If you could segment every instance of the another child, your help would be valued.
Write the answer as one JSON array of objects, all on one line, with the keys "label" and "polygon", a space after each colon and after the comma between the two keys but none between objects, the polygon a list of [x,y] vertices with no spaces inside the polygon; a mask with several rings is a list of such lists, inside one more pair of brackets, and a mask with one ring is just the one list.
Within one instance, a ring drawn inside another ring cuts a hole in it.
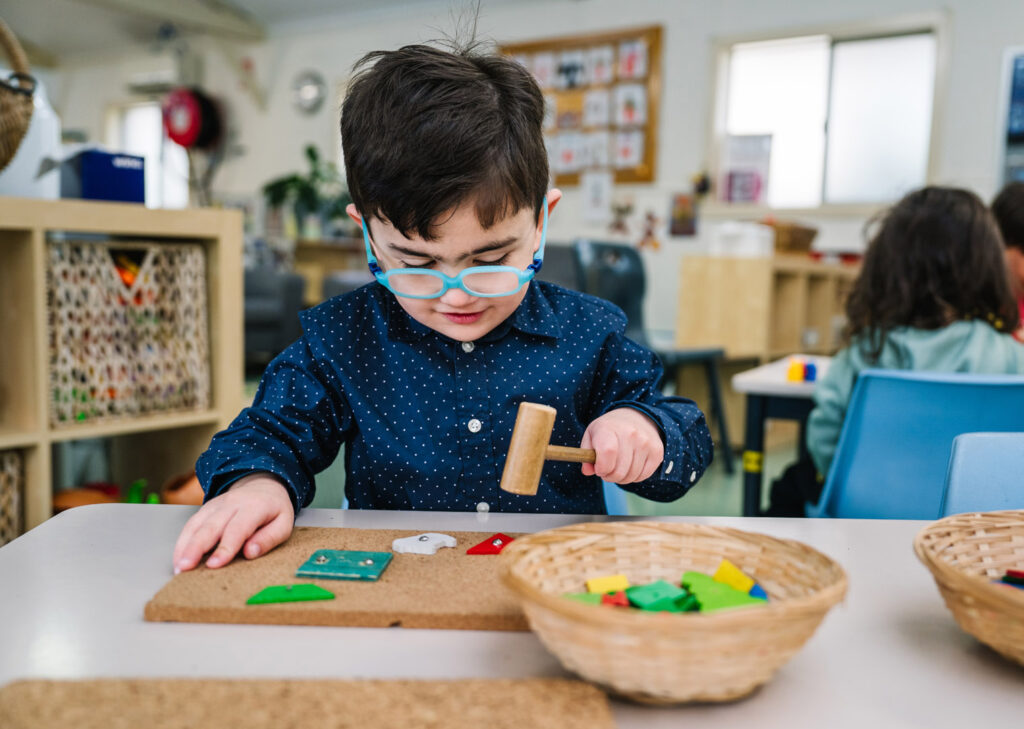
[{"label": "another child", "polygon": [[847,317],[846,346],[833,358],[828,372],[815,389],[814,406],[807,425],[807,447],[813,463],[797,463],[772,485],[770,516],[802,516],[805,501],[816,503],[837,447],[846,411],[857,376],[865,368],[1024,375],[1024,347],[1007,333],[1017,329],[1020,321],[1003,256],[1002,241],[993,217],[976,194],[960,189],[929,187],[908,194],[886,214],[864,257],[862,269],[846,304]]},{"label": "another child", "polygon": [[[601,479],[615,482],[651,500],[677,500],[696,482],[712,459],[712,443],[703,415],[690,400],[663,396],[657,388],[661,370],[655,355],[624,337],[625,315],[607,302],[531,278],[542,263],[548,215],[562,195],[548,188],[548,167],[542,132],[544,98],[528,71],[510,59],[468,51],[449,52],[426,46],[408,46],[392,52],[374,52],[360,62],[343,104],[341,130],[353,219],[362,226],[368,259],[378,281],[302,314],[303,336],[269,365],[253,403],[215,438],[196,466],[208,500],[184,527],[173,554],[175,570],[190,570],[215,546],[208,567],[225,565],[239,552],[254,559],[289,538],[296,512],[313,498],[314,474],[328,466],[345,444],[346,494],[352,508],[604,513]],[[558,409],[552,443],[596,449],[596,464],[547,463],[536,497],[501,492],[499,482],[518,406],[523,401],[546,403]]]},{"label": "another child", "polygon": [[[1006,185],[992,203],[992,210],[1001,232],[1003,238],[1006,263],[1010,273],[1011,286],[1016,299],[1021,318],[1024,319],[1024,182],[1017,181]],[[1024,340],[1024,328],[1018,328],[1014,335],[1020,340]]]}]

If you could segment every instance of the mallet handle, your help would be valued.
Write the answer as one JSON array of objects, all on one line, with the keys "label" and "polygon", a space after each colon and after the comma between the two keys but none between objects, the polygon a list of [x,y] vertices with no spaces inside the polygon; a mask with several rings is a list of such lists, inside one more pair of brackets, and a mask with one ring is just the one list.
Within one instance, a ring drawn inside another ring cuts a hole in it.
[{"label": "mallet handle", "polygon": [[592,449],[584,449],[572,447],[552,445],[548,445],[545,450],[545,460],[550,460],[566,462],[585,463],[594,463],[596,459],[596,452]]}]

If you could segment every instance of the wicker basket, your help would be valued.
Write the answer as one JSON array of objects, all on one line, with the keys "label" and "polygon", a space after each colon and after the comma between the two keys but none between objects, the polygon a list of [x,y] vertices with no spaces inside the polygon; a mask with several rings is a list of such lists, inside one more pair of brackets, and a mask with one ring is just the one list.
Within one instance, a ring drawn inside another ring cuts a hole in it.
[{"label": "wicker basket", "polygon": [[23,469],[21,455],[16,451],[0,451],[0,546],[19,536],[22,530],[22,518],[21,495],[23,483]]},{"label": "wicker basket", "polygon": [[28,129],[34,108],[34,94],[36,82],[29,74],[29,69],[26,55],[14,34],[4,22],[0,19],[0,44],[9,60],[14,73],[6,80],[0,78],[0,172],[4,169],[14,156]]},{"label": "wicker basket", "polygon": [[1024,569],[1024,510],[981,513],[967,513],[944,518],[924,528],[915,538],[914,547],[916,554],[932,573],[943,599],[961,628],[1005,657],[1024,665],[1024,590],[991,583],[1010,569]]},{"label": "wicker basket", "polygon": [[[763,683],[805,643],[829,609],[844,597],[847,587],[846,573],[835,561],[801,543],[728,528],[701,525],[648,522],[583,523],[518,538],[502,552],[503,579],[520,598],[531,628],[567,668],[621,696],[647,703],[668,704],[695,701],[726,701],[744,696]],[[623,572],[633,585],[664,579],[678,583],[685,569],[711,573],[725,557],[760,583],[771,598],[766,606],[706,613],[653,613],[583,604],[563,597],[564,592],[581,592],[586,578]]]},{"label": "wicker basket", "polygon": [[[105,421],[148,414],[206,409],[210,401],[210,384],[205,255],[200,244],[107,242],[67,239],[48,243],[48,309],[50,364],[50,421],[54,427]],[[132,253],[142,261],[130,286],[119,276],[114,259]]]}]

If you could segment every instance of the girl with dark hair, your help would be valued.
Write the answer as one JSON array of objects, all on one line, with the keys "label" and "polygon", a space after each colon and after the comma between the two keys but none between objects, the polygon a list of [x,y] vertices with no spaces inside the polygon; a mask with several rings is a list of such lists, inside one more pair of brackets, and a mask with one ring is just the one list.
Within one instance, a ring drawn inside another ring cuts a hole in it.
[{"label": "girl with dark hair", "polygon": [[815,407],[807,424],[807,447],[813,463],[794,464],[772,488],[770,515],[802,517],[804,501],[816,502],[834,455],[855,381],[860,371],[867,368],[998,374],[1024,374],[1024,347],[1009,334],[1019,328],[1020,320],[1003,254],[1003,243],[992,214],[975,194],[961,189],[929,187],[908,194],[884,215],[866,251],[862,270],[846,303],[847,323],[844,348],[834,357],[828,371],[814,392]]}]

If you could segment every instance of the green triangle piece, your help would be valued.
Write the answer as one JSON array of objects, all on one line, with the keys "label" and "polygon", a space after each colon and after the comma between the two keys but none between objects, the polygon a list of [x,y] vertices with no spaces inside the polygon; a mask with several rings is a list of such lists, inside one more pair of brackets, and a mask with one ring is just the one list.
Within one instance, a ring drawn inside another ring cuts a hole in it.
[{"label": "green triangle piece", "polygon": [[290,602],[295,602],[334,599],[335,595],[322,587],[312,584],[298,584],[294,585],[277,585],[267,587],[250,597],[246,603],[251,605]]},{"label": "green triangle piece", "polygon": [[600,605],[602,596],[600,593],[566,593],[562,596],[582,603],[596,605]]},{"label": "green triangle piece", "polygon": [[695,596],[700,605],[701,612],[711,612],[719,610],[744,607],[765,604],[767,600],[757,597],[753,597],[730,586],[715,580],[710,576],[699,572],[689,571],[682,576],[682,585]]}]

